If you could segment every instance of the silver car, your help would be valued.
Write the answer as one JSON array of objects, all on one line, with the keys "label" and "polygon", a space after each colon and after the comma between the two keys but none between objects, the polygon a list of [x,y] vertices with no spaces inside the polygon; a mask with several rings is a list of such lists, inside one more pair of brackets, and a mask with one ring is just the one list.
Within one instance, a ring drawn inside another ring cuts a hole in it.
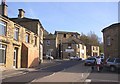
[{"label": "silver car", "polygon": [[105,63],[104,66],[110,69],[110,71],[114,72],[112,71],[118,71],[120,68],[120,58],[108,58]]},{"label": "silver car", "polygon": [[95,57],[91,57],[86,59],[84,64],[85,66],[90,65],[95,65],[96,62],[96,58]]}]

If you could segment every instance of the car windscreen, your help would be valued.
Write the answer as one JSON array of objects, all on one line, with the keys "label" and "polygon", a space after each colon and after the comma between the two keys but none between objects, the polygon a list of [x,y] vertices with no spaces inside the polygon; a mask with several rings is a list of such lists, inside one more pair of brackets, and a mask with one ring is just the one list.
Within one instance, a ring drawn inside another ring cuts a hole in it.
[{"label": "car windscreen", "polygon": [[95,60],[95,58],[89,58],[86,60]]},{"label": "car windscreen", "polygon": [[116,63],[120,63],[120,59],[116,59]]}]

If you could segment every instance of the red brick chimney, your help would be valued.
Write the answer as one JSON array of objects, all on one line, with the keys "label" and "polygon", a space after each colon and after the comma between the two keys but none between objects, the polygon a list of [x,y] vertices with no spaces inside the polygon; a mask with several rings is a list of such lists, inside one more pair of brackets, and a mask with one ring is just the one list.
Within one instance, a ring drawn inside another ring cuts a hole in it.
[{"label": "red brick chimney", "polygon": [[18,17],[21,18],[25,17],[24,16],[25,11],[22,9],[18,9],[19,11]]}]

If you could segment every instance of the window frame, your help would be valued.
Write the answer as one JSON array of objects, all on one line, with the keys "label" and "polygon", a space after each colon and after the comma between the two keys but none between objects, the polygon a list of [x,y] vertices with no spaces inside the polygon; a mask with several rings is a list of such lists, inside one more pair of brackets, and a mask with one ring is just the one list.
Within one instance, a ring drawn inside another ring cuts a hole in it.
[{"label": "window frame", "polygon": [[[3,44],[0,43],[0,50],[4,50],[4,57],[1,58],[3,58],[3,62],[0,63],[0,65],[2,65],[6,64],[6,54],[7,46]],[[2,54],[2,56],[3,56],[3,55]]]},{"label": "window frame", "polygon": [[[19,28],[17,27],[15,27],[14,32],[14,40],[18,41],[19,39]],[[17,30],[16,31],[16,29],[17,29]]]},{"label": "window frame", "polygon": [[30,34],[28,33],[26,33],[25,37],[25,41],[26,43],[30,43]]},{"label": "window frame", "polygon": [[[1,33],[0,34],[2,36],[6,36],[7,26],[7,22],[3,21],[0,21],[1,28],[0,29]],[[2,28],[4,28],[4,34],[2,29]]]}]

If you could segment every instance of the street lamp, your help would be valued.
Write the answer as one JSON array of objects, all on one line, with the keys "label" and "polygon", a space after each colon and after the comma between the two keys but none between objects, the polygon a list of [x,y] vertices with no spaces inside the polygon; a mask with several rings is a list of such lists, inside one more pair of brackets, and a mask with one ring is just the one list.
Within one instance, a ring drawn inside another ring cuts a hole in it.
[{"label": "street lamp", "polygon": [[60,45],[61,49],[60,48],[61,52],[60,50],[61,53],[61,60],[62,58],[62,51],[63,53],[62,48],[62,36],[61,38],[61,44],[60,42],[61,47]]}]

